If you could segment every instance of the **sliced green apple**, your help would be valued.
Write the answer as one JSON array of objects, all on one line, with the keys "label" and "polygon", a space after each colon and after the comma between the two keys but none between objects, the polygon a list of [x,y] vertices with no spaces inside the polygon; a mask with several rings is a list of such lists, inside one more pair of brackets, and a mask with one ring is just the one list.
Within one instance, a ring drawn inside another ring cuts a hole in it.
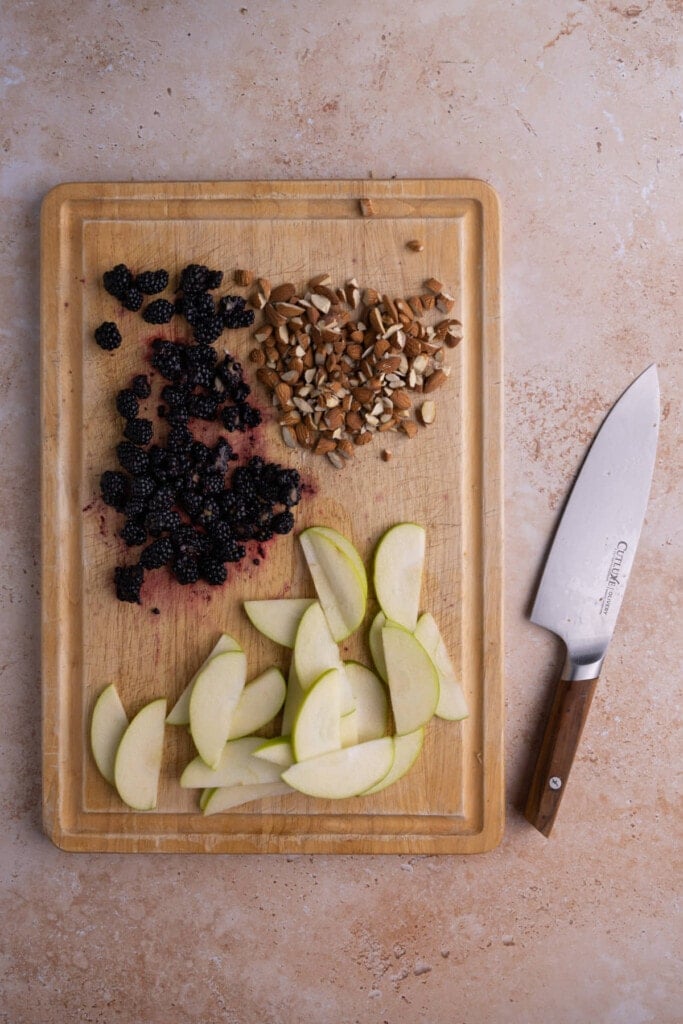
[{"label": "sliced green apple", "polygon": [[424,528],[414,523],[401,523],[389,529],[379,541],[374,557],[374,586],[378,602],[387,619],[397,623],[410,631],[414,631],[417,621],[426,543],[426,534]]},{"label": "sliced green apple", "polygon": [[146,704],[132,720],[126,729],[117,748],[114,766],[114,782],[120,797],[131,808],[142,811],[154,809],[157,801],[158,784],[163,754],[166,700],[161,698]]},{"label": "sliced green apple", "polygon": [[193,687],[190,699],[190,729],[193,740],[201,758],[211,768],[217,768],[230,731],[232,719],[244,687],[246,676],[246,657],[242,651],[232,651],[213,656],[199,673]]},{"label": "sliced green apple", "polygon": [[397,733],[401,735],[412,732],[428,722],[434,714],[439,698],[438,673],[429,655],[411,632],[393,623],[389,623],[382,628],[382,640],[386,663],[391,704]]},{"label": "sliced green apple", "polygon": [[322,675],[309,689],[305,694],[292,728],[292,750],[296,761],[306,760],[341,747],[341,694],[343,669],[331,669]]},{"label": "sliced green apple", "polygon": [[212,769],[198,756],[187,765],[180,778],[180,787],[185,788],[195,788],[218,787],[264,783],[279,780],[281,772],[280,766],[253,756],[253,752],[263,743],[262,738],[250,736],[227,742],[224,746],[216,768]]},{"label": "sliced green apple", "polygon": [[249,802],[275,796],[284,795],[292,792],[291,788],[281,780],[276,782],[228,787],[220,787],[213,789],[204,804],[202,812],[206,815],[220,813]]},{"label": "sliced green apple", "polygon": [[211,658],[219,654],[243,650],[238,642],[231,636],[227,634],[222,634],[209,655],[197,671],[167,716],[167,724],[176,725],[188,725],[190,720],[189,715],[190,700],[193,687],[199,674]]},{"label": "sliced green apple", "polygon": [[294,658],[292,658],[289,669],[287,685],[287,690],[283,712],[281,731],[282,736],[290,737],[293,723],[297,714],[305,693],[299,682],[295,667]]},{"label": "sliced green apple", "polygon": [[284,677],[279,669],[272,666],[246,684],[240,696],[231,721],[228,738],[230,740],[249,735],[264,727],[278,714],[284,702],[286,694],[286,685]]},{"label": "sliced green apple", "polygon": [[433,661],[439,677],[439,699],[435,713],[438,717],[449,720],[461,720],[469,716],[467,703],[461,686],[458,680],[446,646],[434,617],[429,613],[425,613],[419,619],[414,633]]},{"label": "sliced green apple", "polygon": [[364,617],[367,597],[367,579],[364,568],[357,553],[352,559],[348,552],[349,542],[344,538],[339,542],[340,535],[329,529],[324,532],[314,526],[301,533],[299,538],[316,590],[321,605],[334,639],[338,642],[346,638],[357,629]]},{"label": "sliced green apple", "polygon": [[199,802],[199,806],[200,810],[204,810],[208,801],[212,795],[212,794],[216,792],[216,787],[211,787],[204,789],[200,795]]},{"label": "sliced green apple", "polygon": [[369,795],[381,791],[399,780],[412,768],[422,749],[425,735],[424,728],[422,727],[413,732],[402,735],[394,736],[395,752],[393,764],[386,776],[373,786],[364,791],[363,795]]},{"label": "sliced green apple", "polygon": [[386,682],[386,666],[383,649],[381,632],[387,621],[386,617],[382,611],[378,611],[371,624],[368,635],[368,642],[373,662],[381,678]]},{"label": "sliced green apple", "polygon": [[352,709],[354,710],[340,717],[340,741],[342,747],[347,747],[355,745],[359,742],[358,727],[358,717],[357,708]]},{"label": "sliced green apple", "polygon": [[350,684],[355,706],[355,724],[357,736],[356,742],[361,743],[384,736],[387,732],[388,718],[388,702],[386,689],[374,672],[357,662],[349,661],[343,665]]},{"label": "sliced green apple", "polygon": [[303,614],[296,636],[293,654],[293,660],[298,681],[302,689],[306,690],[329,669],[341,667],[341,660],[338,648],[332,635],[320,603],[315,601]]},{"label": "sliced green apple", "polygon": [[294,758],[290,739],[284,735],[280,737],[276,737],[263,741],[262,745],[253,751],[253,756],[264,760],[270,762],[283,768],[287,768],[294,763]]},{"label": "sliced green apple", "polygon": [[324,536],[343,551],[347,556],[354,566],[363,583],[366,597],[368,588],[365,566],[359,553],[351,541],[332,527],[320,526],[310,527],[317,533]]},{"label": "sliced green apple", "polygon": [[129,723],[126,713],[114,684],[110,684],[100,694],[93,709],[90,732],[91,748],[96,765],[105,780],[114,786],[114,767],[116,752],[121,739]]},{"label": "sliced green apple", "polygon": [[299,623],[304,612],[313,602],[313,598],[288,598],[284,599],[254,600],[244,602],[244,610],[253,625],[264,635],[275,642],[288,648],[293,648]]},{"label": "sliced green apple", "polygon": [[375,740],[334,751],[294,764],[283,773],[282,779],[294,789],[313,797],[332,799],[344,799],[358,795],[379,782],[390,771],[394,756],[394,741],[392,737],[384,737]]}]

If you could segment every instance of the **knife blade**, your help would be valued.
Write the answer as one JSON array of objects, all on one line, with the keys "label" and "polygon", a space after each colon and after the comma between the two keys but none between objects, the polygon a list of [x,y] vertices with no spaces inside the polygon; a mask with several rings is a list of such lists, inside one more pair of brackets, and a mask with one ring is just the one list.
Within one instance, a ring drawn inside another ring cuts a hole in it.
[{"label": "knife blade", "polygon": [[547,837],[552,830],[615,625],[631,570],[645,515],[654,467],[659,425],[659,386],[655,364],[642,372],[614,404],[596,434],[573,485],[550,548],[531,614],[531,621],[557,634],[566,644],[566,658],[550,712],[525,807],[525,818]]}]

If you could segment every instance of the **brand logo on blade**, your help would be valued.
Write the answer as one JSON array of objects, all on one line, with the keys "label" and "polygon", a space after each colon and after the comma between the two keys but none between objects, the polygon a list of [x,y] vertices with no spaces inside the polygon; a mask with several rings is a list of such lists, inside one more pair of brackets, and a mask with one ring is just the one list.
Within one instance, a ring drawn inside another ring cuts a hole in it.
[{"label": "brand logo on blade", "polygon": [[622,582],[620,578],[621,571],[625,554],[628,548],[627,542],[622,540],[618,542],[613,554],[607,576],[607,581],[605,591],[602,598],[601,614],[604,615],[608,613],[616,588],[620,586]]}]

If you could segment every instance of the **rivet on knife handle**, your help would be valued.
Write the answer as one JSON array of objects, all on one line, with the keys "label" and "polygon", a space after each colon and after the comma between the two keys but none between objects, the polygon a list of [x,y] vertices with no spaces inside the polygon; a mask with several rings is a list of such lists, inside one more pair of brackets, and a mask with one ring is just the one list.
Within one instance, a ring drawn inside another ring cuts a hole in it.
[{"label": "rivet on knife handle", "polygon": [[598,680],[592,680],[559,681],[545,731],[528,796],[525,811],[526,819],[547,837],[550,833],[562,798]]}]

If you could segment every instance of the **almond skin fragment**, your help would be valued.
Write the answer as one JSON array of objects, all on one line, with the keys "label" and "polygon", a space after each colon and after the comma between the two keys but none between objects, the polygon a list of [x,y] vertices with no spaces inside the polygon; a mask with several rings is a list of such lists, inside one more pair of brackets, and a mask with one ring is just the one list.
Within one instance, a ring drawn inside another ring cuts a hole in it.
[{"label": "almond skin fragment", "polygon": [[422,252],[424,249],[424,243],[419,239],[410,239],[406,244],[409,249],[415,252]]},{"label": "almond skin fragment", "polygon": [[367,198],[363,198],[359,200],[360,213],[365,217],[372,217],[376,213],[374,205],[371,199]]}]

